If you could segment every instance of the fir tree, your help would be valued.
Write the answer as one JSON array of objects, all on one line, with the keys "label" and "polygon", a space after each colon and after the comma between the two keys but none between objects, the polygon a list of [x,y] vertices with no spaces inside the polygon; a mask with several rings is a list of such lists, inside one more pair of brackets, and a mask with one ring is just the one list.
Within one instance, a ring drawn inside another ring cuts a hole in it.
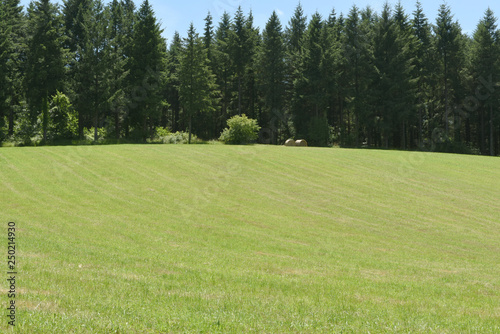
[{"label": "fir tree", "polygon": [[[485,13],[484,18],[480,21],[474,34],[473,57],[472,63],[473,76],[476,83],[481,81],[486,82],[498,82],[500,78],[499,64],[500,38],[497,28],[497,20],[489,7]],[[499,101],[499,95],[493,87],[483,87],[481,93],[485,98],[480,102],[479,117],[479,146],[483,154],[495,155],[495,120],[498,113]],[[489,115],[489,137],[487,141],[486,137],[486,119]],[[489,150],[485,149],[488,142]]]},{"label": "fir tree", "polygon": [[157,21],[152,8],[148,0],[144,0],[137,14],[136,21],[133,28],[133,42],[131,50],[130,69],[130,77],[133,89],[131,94],[132,102],[130,110],[130,121],[135,131],[135,137],[144,141],[153,134],[150,131],[155,123],[161,118],[162,88],[165,68],[166,54],[166,45],[165,41],[161,35],[162,29]]},{"label": "fir tree", "polygon": [[181,104],[183,109],[184,115],[188,120],[189,138],[189,143],[191,142],[192,126],[192,121],[193,115],[198,112],[214,112],[214,107],[215,79],[209,68],[207,54],[203,46],[203,42],[196,32],[192,23],[188,32],[188,37],[184,39],[184,46],[182,55],[180,60],[179,77],[180,84],[179,93]]},{"label": "fir tree", "polygon": [[31,4],[28,13],[29,26],[30,30],[29,35],[26,74],[26,85],[27,95],[30,107],[30,120],[31,124],[35,124],[38,116],[42,116],[43,140],[47,141],[48,111],[48,105],[50,96],[55,95],[58,89],[62,91],[64,79],[66,59],[66,53],[64,48],[63,23],[57,6],[53,4],[48,0],[41,0]]},{"label": "fir tree", "polygon": [[458,105],[456,89],[460,84],[460,80],[459,76],[462,69],[461,38],[460,26],[457,22],[453,22],[453,17],[449,6],[443,3],[440,7],[438,17],[434,28],[436,36],[436,45],[439,56],[439,60],[441,68],[441,80],[443,87],[443,92],[442,96],[443,102],[443,117],[445,128],[445,134],[448,140],[450,135],[449,131],[450,123],[450,119],[452,112],[452,103]]},{"label": "fir tree", "polygon": [[[258,63],[259,73],[260,92],[263,100],[264,108],[258,119],[259,124],[264,125],[268,124],[272,130],[273,128],[271,141],[276,144],[278,132],[274,131],[279,129],[283,123],[285,83],[285,48],[281,23],[275,11],[274,10],[271,16],[267,23],[264,32],[263,30],[262,44],[260,48]],[[273,119],[275,119],[274,125],[268,123]]]}]

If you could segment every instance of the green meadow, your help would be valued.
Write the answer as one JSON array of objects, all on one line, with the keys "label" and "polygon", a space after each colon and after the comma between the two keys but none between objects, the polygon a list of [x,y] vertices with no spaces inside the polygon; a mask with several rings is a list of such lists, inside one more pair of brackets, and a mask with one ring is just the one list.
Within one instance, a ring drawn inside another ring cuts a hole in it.
[{"label": "green meadow", "polygon": [[[264,146],[186,145],[116,145],[102,146],[0,148],[0,232],[0,253],[5,261],[0,272],[2,301],[0,331],[26,333],[469,333],[500,333],[500,158],[432,153]],[[8,326],[7,222],[16,223],[16,326]]]}]

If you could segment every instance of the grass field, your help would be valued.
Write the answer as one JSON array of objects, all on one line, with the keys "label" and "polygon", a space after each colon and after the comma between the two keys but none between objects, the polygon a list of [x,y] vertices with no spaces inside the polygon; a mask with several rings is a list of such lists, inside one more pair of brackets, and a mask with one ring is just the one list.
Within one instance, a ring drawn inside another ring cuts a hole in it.
[{"label": "grass field", "polygon": [[105,146],[0,148],[0,222],[3,226],[0,246],[5,270],[0,275],[3,304],[0,331],[7,331],[7,221],[15,221],[18,267],[16,286],[17,323],[13,331],[23,333],[251,333],[339,333],[500,333],[500,158],[389,151],[248,146],[200,145],[117,145]]}]

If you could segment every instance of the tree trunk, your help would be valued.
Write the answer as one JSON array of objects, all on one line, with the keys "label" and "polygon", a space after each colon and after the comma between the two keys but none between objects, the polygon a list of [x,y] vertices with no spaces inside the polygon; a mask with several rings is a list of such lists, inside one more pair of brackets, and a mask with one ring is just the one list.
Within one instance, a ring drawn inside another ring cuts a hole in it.
[{"label": "tree trunk", "polygon": [[98,114],[97,109],[94,114],[95,114],[94,119],[94,141],[97,142],[98,140]]},{"label": "tree trunk", "polygon": [[120,134],[119,121],[119,117],[118,108],[115,113],[115,135],[117,140],[121,139],[120,138]]},{"label": "tree trunk", "polygon": [[43,135],[43,139],[42,139],[44,143],[47,141],[47,131],[49,118],[48,115],[48,100],[46,97],[42,99],[42,121]]},{"label": "tree trunk", "polygon": [[239,76],[238,81],[238,113],[241,117],[241,76]]},{"label": "tree trunk", "polygon": [[423,124],[422,115],[422,109],[420,106],[418,114],[419,120],[419,127],[418,142],[418,146],[421,151],[423,147],[423,127],[422,122]]},{"label": "tree trunk", "polygon": [[189,129],[188,144],[192,143],[191,142],[191,138],[192,124],[192,115],[190,115],[189,118]]},{"label": "tree trunk", "polygon": [[444,59],[444,67],[445,74],[444,78],[445,82],[445,131],[446,139],[448,139],[449,133],[449,128],[448,115],[449,109],[448,82],[447,59],[447,55],[445,52]]},{"label": "tree trunk", "polygon": [[485,111],[481,110],[480,121],[481,124],[480,137],[481,142],[480,145],[481,154],[485,154],[485,131],[484,116],[484,112]]},{"label": "tree trunk", "polygon": [[490,155],[493,156],[494,156],[494,132],[493,115],[493,107],[494,106],[490,105]]},{"label": "tree trunk", "polygon": [[404,120],[402,123],[402,136],[401,140],[402,150],[405,150],[406,148],[406,125]]},{"label": "tree trunk", "polygon": [[11,105],[9,114],[8,119],[8,135],[11,136],[14,134],[14,109],[12,105]]}]

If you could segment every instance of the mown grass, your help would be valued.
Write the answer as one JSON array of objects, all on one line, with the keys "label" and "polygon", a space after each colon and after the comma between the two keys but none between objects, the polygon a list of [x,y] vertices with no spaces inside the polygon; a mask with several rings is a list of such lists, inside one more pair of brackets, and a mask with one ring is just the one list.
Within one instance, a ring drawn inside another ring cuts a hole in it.
[{"label": "mown grass", "polygon": [[[0,153],[0,213],[6,232],[7,222],[15,220],[18,230],[17,332],[24,333],[218,333],[262,332],[271,333],[355,332],[440,333],[496,333],[500,331],[500,159],[486,157],[388,151],[248,146],[196,145],[121,145],[105,146],[1,148]],[[2,315],[0,329],[8,330],[6,317]],[[1,292],[6,306],[6,282]]]}]

